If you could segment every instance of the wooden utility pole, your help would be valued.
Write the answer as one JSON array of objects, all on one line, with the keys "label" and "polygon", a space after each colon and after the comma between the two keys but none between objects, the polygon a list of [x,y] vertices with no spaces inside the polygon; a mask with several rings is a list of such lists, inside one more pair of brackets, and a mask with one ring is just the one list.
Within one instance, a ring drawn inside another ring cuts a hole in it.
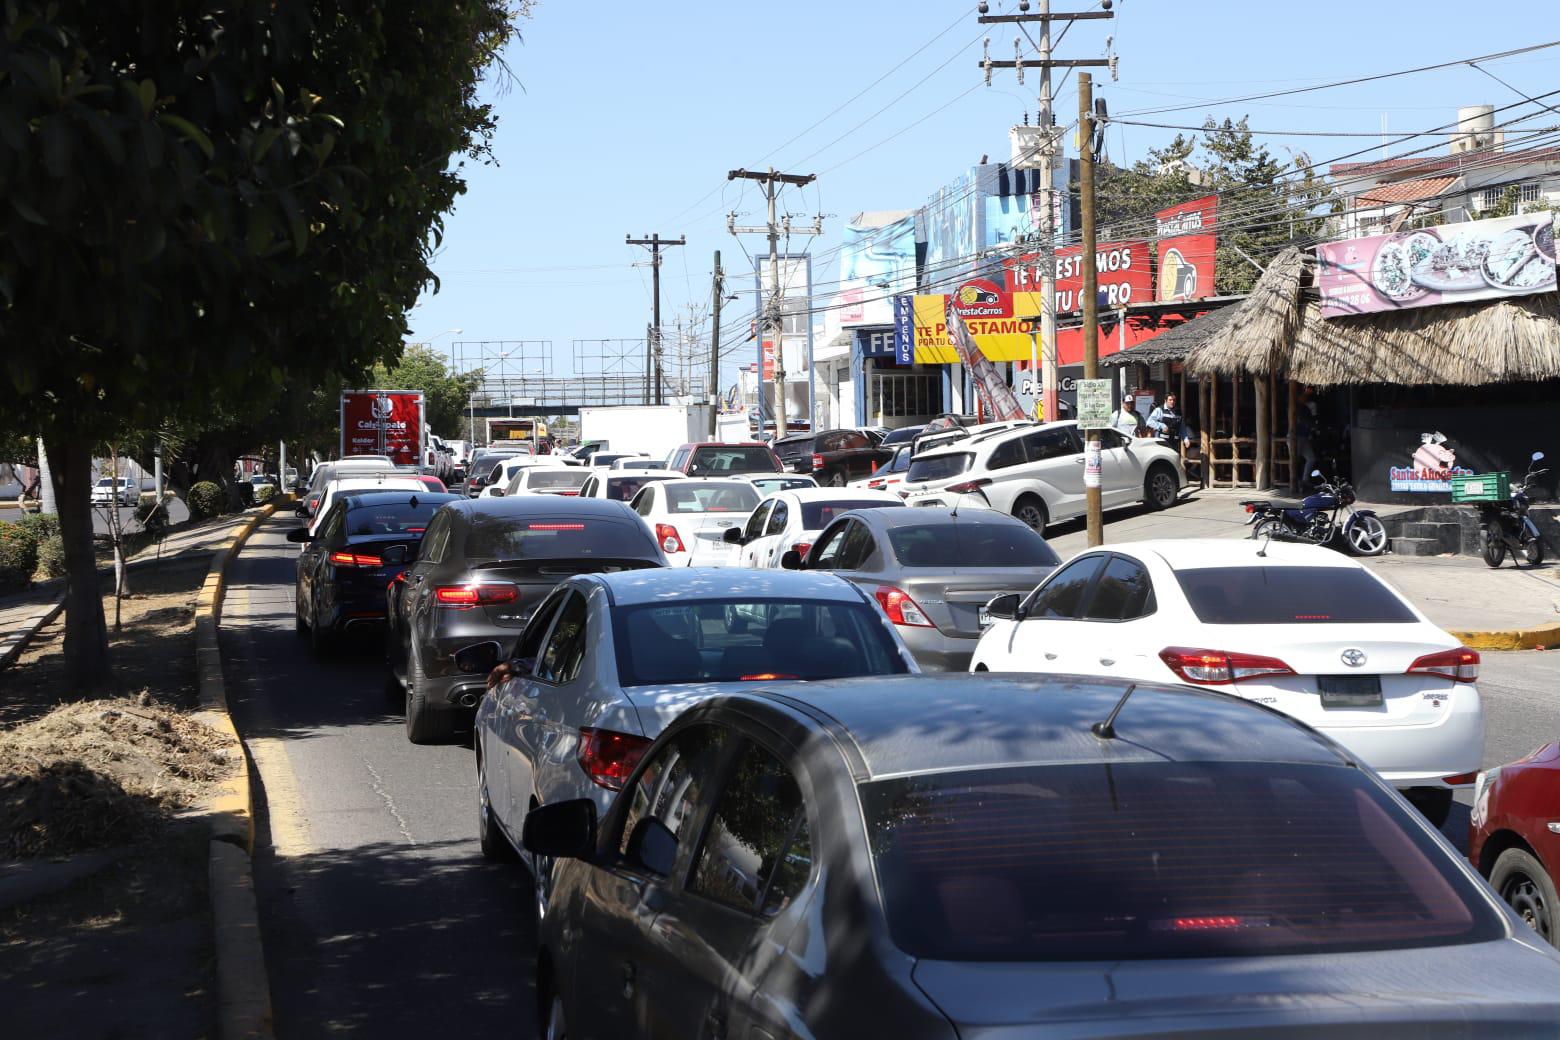
[{"label": "wooden utility pole", "polygon": [[721,313],[724,294],[723,274],[721,266],[721,253],[718,249],[714,253],[712,301],[712,322],[709,385],[709,433],[711,440],[715,440],[717,433],[717,404],[720,392],[719,381]]},{"label": "wooden utility pole", "polygon": [[686,244],[685,236],[681,236],[676,240],[664,239],[658,233],[638,239],[625,235],[625,242],[630,245],[650,247],[653,287],[653,313],[651,333],[647,340],[646,395],[648,405],[650,396],[650,384],[653,371],[654,389],[654,404],[662,405],[662,365],[660,291],[659,275],[662,249]]},{"label": "wooden utility pole", "polygon": [[[1092,79],[1090,73],[1080,72],[1078,76],[1080,176],[1080,190],[1083,270],[1082,303],[1084,346],[1084,378],[1098,379],[1098,311],[1096,253],[1094,133]],[[1103,544],[1100,434],[1096,428],[1086,431],[1085,475],[1087,540],[1090,547]]]},{"label": "wooden utility pole", "polygon": [[[767,201],[767,227],[739,227],[735,225],[735,214],[728,215],[728,229],[732,234],[767,233],[769,245],[769,264],[772,289],[766,312],[766,318],[775,354],[774,379],[776,438],[786,436],[787,430],[783,352],[783,287],[780,280],[778,245],[783,226],[786,235],[793,233],[815,235],[822,234],[821,214],[810,228],[791,228],[788,217],[784,225],[778,220],[776,204],[779,186],[787,184],[800,187],[816,180],[816,175],[784,174],[771,168],[765,172],[733,170],[728,173],[728,180],[741,179],[757,181],[764,185]],[[759,374],[760,402],[763,396],[762,367]],[[809,400],[809,414],[813,404]]]}]

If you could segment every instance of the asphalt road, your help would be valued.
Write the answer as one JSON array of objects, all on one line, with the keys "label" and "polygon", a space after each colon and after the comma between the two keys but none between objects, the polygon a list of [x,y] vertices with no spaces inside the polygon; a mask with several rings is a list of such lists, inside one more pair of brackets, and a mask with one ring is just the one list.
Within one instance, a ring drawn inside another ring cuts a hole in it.
[{"label": "asphalt road", "polygon": [[[110,533],[109,525],[111,512],[111,506],[94,506],[92,510],[94,533],[100,535],[106,535]],[[126,533],[133,533],[140,529],[135,517],[135,507],[118,507],[121,526]],[[176,497],[168,501],[168,509],[170,516],[170,523],[180,523],[187,519],[189,515],[185,504]]]},{"label": "asphalt road", "polygon": [[255,872],[279,1038],[349,1034],[385,1038],[439,1035],[532,1036],[534,919],[527,874],[520,865],[488,865],[476,845],[473,753],[465,746],[415,747],[406,740],[400,707],[386,698],[378,644],[369,641],[322,665],[293,630],[293,591],[296,548],[282,537],[297,521],[279,515],[261,527],[232,567],[222,626],[223,659],[236,724],[251,749],[261,781]]},{"label": "asphalt road", "polygon": [[[326,663],[316,662],[293,630],[293,564],[297,549],[282,539],[294,518],[277,516],[258,530],[232,568],[221,639],[235,717],[256,762],[261,784],[256,879],[279,1038],[346,1033],[386,1038],[458,1031],[469,1036],[529,1036],[534,1019],[532,986],[534,919],[523,867],[485,863],[475,841],[474,768],[466,746],[414,747],[405,740],[401,707],[385,696],[378,644],[368,641]],[[1487,718],[1486,765],[1508,761],[1560,735],[1560,652],[1486,653],[1481,681]],[[1465,848],[1470,790],[1460,795],[1444,833],[1460,848]]]}]

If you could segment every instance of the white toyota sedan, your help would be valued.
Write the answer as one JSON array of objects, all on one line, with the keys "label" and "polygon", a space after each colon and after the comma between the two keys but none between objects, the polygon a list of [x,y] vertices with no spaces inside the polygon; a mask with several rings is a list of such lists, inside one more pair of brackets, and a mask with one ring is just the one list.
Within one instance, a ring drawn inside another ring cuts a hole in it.
[{"label": "white toyota sedan", "polygon": [[1204,539],[1124,543],[1085,552],[1056,570],[1029,595],[997,597],[985,608],[989,621],[971,660],[972,671],[1066,673],[1118,676],[1128,680],[1179,682],[1216,689],[1272,707],[1306,723],[1336,741],[1400,790],[1438,826],[1447,818],[1455,786],[1473,784],[1480,766],[1485,729],[1477,685],[1480,656],[1426,619],[1408,600],[1360,564],[1338,553],[1316,546]]},{"label": "white toyota sedan", "polygon": [[758,491],[749,481],[732,478],[682,478],[657,480],[644,486],[633,499],[630,507],[640,515],[664,553],[670,567],[722,567],[736,564],[736,547],[726,540],[727,530],[741,530],[759,503]]},{"label": "white toyota sedan", "polygon": [[725,536],[728,542],[740,547],[737,562],[743,566],[762,568],[779,568],[781,556],[793,549],[804,556],[819,534],[840,514],[860,509],[903,506],[897,495],[881,491],[853,488],[805,488],[772,493],[761,501],[742,528]]}]

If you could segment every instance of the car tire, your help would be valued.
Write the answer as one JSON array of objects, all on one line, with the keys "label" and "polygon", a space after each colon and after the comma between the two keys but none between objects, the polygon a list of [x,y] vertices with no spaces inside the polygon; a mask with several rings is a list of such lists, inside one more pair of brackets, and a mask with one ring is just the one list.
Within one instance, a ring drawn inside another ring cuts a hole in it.
[{"label": "car tire", "polygon": [[[485,758],[479,751],[476,756],[478,779],[478,834],[481,851],[486,859],[496,862],[509,862],[516,859],[516,852],[493,817],[486,776]],[[474,737],[474,743],[480,744],[480,739]]]},{"label": "car tire", "polygon": [[408,740],[414,744],[436,744],[449,742],[454,732],[454,712],[434,710],[427,706],[425,694],[421,690],[421,672],[414,653],[408,659],[408,675],[405,693],[405,723]]},{"label": "car tire", "polygon": [[1549,944],[1560,949],[1560,898],[1555,883],[1539,860],[1524,848],[1509,848],[1496,859],[1489,878],[1490,884],[1506,903]]},{"label": "car tire", "polygon": [[1426,787],[1428,788],[1411,788],[1403,792],[1408,801],[1436,828],[1441,828],[1448,819],[1453,801],[1453,792],[1447,788]]},{"label": "car tire", "polygon": [[295,632],[300,637],[307,635],[309,630],[308,626],[304,620],[301,609],[301,599],[295,594]]},{"label": "car tire", "polygon": [[1174,505],[1178,497],[1179,491],[1178,481],[1173,468],[1163,463],[1151,466],[1145,478],[1144,489],[1144,503],[1151,509],[1157,511],[1167,509]]},{"label": "car tire", "polygon": [[320,613],[317,602],[312,612],[312,622],[309,628],[310,649],[314,658],[321,661],[329,660],[333,655],[335,648],[335,635],[329,626],[320,623]]},{"label": "car tire", "polygon": [[1024,494],[1015,502],[1012,516],[1024,522],[1034,530],[1043,536],[1049,521],[1048,512],[1043,500],[1034,494]]}]

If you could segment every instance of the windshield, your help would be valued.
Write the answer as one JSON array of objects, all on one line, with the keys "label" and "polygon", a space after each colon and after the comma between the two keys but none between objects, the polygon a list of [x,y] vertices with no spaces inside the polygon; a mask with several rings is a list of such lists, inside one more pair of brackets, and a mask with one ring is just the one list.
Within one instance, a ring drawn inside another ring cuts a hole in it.
[{"label": "windshield", "polygon": [[1440,847],[1360,770],[1330,765],[1169,761],[997,768],[866,782],[859,789],[893,942],[909,956],[962,961],[1097,961],[1317,953],[1486,941],[1504,934],[1500,921]]},{"label": "windshield", "polygon": [[749,513],[758,506],[759,499],[758,490],[749,484],[716,484],[698,485],[672,485],[666,488],[667,510],[672,513],[733,512]]},{"label": "windshield", "polygon": [[112,478],[102,478],[97,483],[96,487],[113,487],[115,482]]},{"label": "windshield", "polygon": [[928,510],[934,515],[929,523],[889,528],[888,535],[895,557],[906,569],[979,567],[988,568],[1053,568],[1060,563],[1059,557],[1040,535],[1020,522],[989,522],[967,512],[960,519],[942,515],[942,510]]},{"label": "windshield", "polygon": [[1176,570],[1175,576],[1200,622],[1212,624],[1414,623],[1418,620],[1396,594],[1366,570],[1348,567],[1245,566]]},{"label": "windshield", "polygon": [[770,449],[763,445],[732,445],[728,446],[707,446],[694,449],[687,471],[692,475],[719,475],[737,473],[772,473],[781,471],[778,463]]},{"label": "windshield", "polygon": [[953,453],[953,454],[917,457],[910,462],[906,480],[910,482],[931,482],[950,478],[965,473],[975,457],[970,453]]},{"label": "windshield", "polygon": [[620,684],[626,686],[765,680],[813,680],[901,673],[908,671],[878,611],[864,603],[767,599],[720,599],[621,608],[614,612],[614,632]]},{"label": "windshield", "polygon": [[480,514],[471,516],[472,527],[465,538],[463,555],[469,563],[569,558],[658,559],[659,555],[644,524],[596,517],[585,519],[568,515],[553,517],[535,516],[522,518]]},{"label": "windshield", "polygon": [[867,500],[853,500],[810,502],[802,502],[802,529],[807,530],[820,530],[828,525],[840,514],[851,511],[889,507],[902,507],[902,502],[869,499]]}]

